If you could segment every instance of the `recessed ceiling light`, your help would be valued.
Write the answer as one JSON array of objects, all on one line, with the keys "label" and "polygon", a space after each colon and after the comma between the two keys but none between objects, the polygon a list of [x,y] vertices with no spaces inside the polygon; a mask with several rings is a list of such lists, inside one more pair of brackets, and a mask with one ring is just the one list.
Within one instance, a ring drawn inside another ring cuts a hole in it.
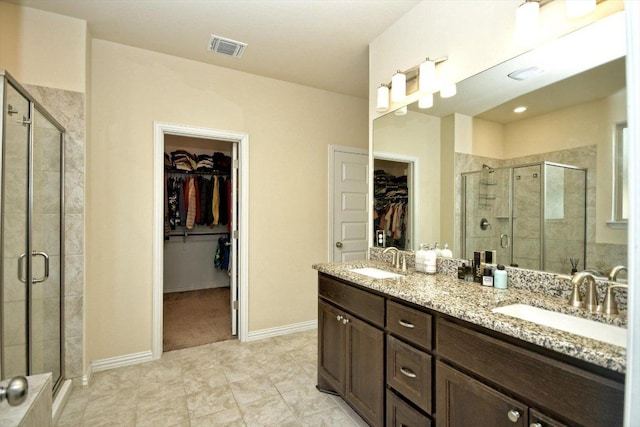
[{"label": "recessed ceiling light", "polygon": [[526,111],[527,109],[527,107],[525,106],[519,106],[515,108],[514,108],[513,112],[516,113],[522,113]]}]

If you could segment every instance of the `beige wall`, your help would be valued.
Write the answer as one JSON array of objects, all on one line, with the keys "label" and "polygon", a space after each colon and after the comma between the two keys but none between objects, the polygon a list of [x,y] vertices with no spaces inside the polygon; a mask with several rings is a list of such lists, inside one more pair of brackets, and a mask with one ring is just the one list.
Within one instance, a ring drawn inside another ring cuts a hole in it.
[{"label": "beige wall", "polygon": [[85,21],[60,15],[0,2],[0,68],[4,68],[21,83],[85,93],[85,68],[87,27]]},{"label": "beige wall", "polygon": [[311,268],[312,263],[327,260],[327,148],[329,144],[367,147],[367,101],[138,49],[94,39],[92,69],[92,141],[88,149],[87,228],[87,330],[89,359],[93,360],[151,350],[152,242],[152,133],[154,120],[249,133],[250,139],[249,331],[254,331],[316,319],[316,274]]}]

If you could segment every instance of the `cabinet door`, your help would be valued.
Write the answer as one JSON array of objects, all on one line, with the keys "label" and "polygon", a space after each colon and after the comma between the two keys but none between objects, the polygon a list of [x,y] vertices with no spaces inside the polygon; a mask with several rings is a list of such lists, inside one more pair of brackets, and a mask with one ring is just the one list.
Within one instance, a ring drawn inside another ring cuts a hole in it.
[{"label": "cabinet door", "polygon": [[323,389],[325,384],[329,384],[337,392],[344,394],[345,390],[346,362],[345,364],[346,328],[342,321],[345,317],[345,313],[326,303],[319,301],[318,306],[318,386]]},{"label": "cabinet door", "polygon": [[529,427],[566,427],[566,425],[543,414],[534,409],[529,409]]},{"label": "cabinet door", "polygon": [[416,409],[412,407],[391,391],[387,390],[387,402],[386,406],[387,410],[386,415],[386,426],[391,427],[431,427],[431,420]]},{"label": "cabinet door", "polygon": [[516,426],[523,427],[527,425],[527,410],[526,406],[471,378],[440,362],[436,362],[436,416],[438,426],[443,427],[498,427],[502,426],[509,427]]},{"label": "cabinet door", "polygon": [[383,418],[384,410],[384,332],[353,317],[349,317],[347,323],[347,346],[346,350],[347,360],[347,383],[346,398],[360,411],[362,416],[371,424],[377,426],[381,426],[385,423]]}]

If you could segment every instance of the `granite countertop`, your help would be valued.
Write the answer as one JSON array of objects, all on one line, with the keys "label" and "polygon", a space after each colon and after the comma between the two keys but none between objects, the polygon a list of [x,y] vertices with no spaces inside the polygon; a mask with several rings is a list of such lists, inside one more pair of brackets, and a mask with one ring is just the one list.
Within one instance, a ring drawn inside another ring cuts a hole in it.
[{"label": "granite countertop", "polygon": [[401,278],[377,279],[349,271],[354,268],[371,267],[391,271],[389,264],[381,261],[364,260],[356,261],[314,264],[313,268],[321,272],[356,284],[454,317],[593,364],[624,374],[626,370],[626,349],[621,347],[533,323],[490,311],[495,307],[518,303],[525,304],[625,327],[627,323],[622,318],[590,313],[567,305],[564,299],[520,289],[510,288],[502,290],[491,287],[485,287],[473,282],[466,282],[445,274],[428,275],[411,268]]}]

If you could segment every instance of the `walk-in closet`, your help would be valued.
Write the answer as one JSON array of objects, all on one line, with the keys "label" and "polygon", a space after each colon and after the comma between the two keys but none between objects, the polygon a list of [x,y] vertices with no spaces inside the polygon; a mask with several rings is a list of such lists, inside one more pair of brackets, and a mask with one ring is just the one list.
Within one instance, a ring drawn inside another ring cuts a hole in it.
[{"label": "walk-in closet", "polygon": [[237,335],[237,312],[234,307],[237,296],[234,264],[237,260],[233,249],[231,232],[237,216],[237,178],[234,174],[234,160],[237,156],[237,143],[173,135],[164,135],[164,186],[165,190],[164,203],[163,306],[163,352],[232,339]]},{"label": "walk-in closet", "polygon": [[408,180],[410,172],[410,165],[405,162],[381,159],[374,159],[374,237],[382,233],[384,237],[381,241],[376,237],[376,245],[385,247],[394,246],[401,249],[410,248],[410,243],[407,238],[409,225],[409,195]]}]

